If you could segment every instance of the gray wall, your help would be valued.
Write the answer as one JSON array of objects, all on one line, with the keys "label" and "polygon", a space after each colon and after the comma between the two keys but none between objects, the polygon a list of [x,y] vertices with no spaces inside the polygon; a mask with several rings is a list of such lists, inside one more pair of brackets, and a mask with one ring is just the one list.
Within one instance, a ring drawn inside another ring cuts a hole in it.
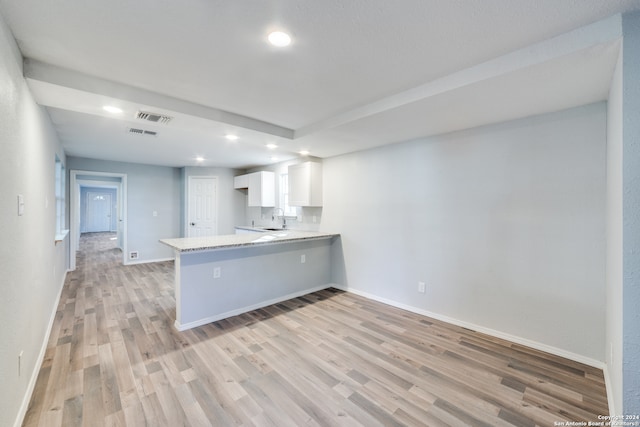
[{"label": "gray wall", "polygon": [[621,52],[614,74],[609,92],[607,118],[607,187],[606,210],[607,220],[606,225],[607,239],[606,262],[606,338],[605,351],[607,368],[610,380],[608,392],[610,396],[610,412],[614,415],[622,415],[623,395],[622,386],[623,382],[622,365],[623,349],[622,330],[622,297],[623,293],[622,252],[623,247],[622,230],[623,215],[622,210],[622,136],[622,54]]},{"label": "gray wall", "polygon": [[623,301],[623,384],[624,394],[623,409],[625,414],[640,414],[640,237],[640,47],[640,13],[623,15],[623,80],[622,111],[623,134],[622,165],[623,193]]},{"label": "gray wall", "polygon": [[[604,361],[605,333],[605,190],[606,104],[600,103],[579,108],[331,158],[324,161],[324,204],[321,230],[341,233],[344,270],[337,268],[334,280],[351,290],[383,300],[521,338],[594,361]],[[426,294],[417,293],[419,280],[427,283]]]},{"label": "gray wall", "polygon": [[[164,238],[180,237],[181,187],[181,178],[180,169],[176,168],[97,160],[84,158],[68,157],[67,162],[67,171],[76,170],[127,174],[127,219],[128,223],[127,244],[127,251],[139,251],[139,261],[150,261],[173,258],[173,251],[164,245],[160,244],[158,240]],[[153,211],[158,212],[157,216],[153,217]]]},{"label": "gray wall", "polygon": [[[65,163],[65,157],[47,113],[35,103],[23,77],[21,56],[7,26],[0,15],[0,150],[2,154],[2,165],[0,171],[0,233],[2,240],[0,247],[1,296],[0,301],[0,393],[0,426],[11,426],[23,416],[29,399],[29,392],[38,374],[41,352],[45,350],[49,326],[57,307],[57,302],[68,264],[68,236],[63,243],[54,244],[56,215],[55,180],[55,154]],[[24,195],[25,209],[23,217],[17,215],[17,194]],[[18,354],[23,351],[21,376],[18,375]]]},{"label": "gray wall", "polygon": [[[177,324],[181,329],[193,327],[280,301],[330,286],[331,274],[331,248],[329,239],[321,240],[306,240],[287,243],[200,252],[185,252],[181,254],[177,269],[180,277],[180,289],[176,290],[177,300]],[[220,278],[213,278],[215,267],[221,268]],[[306,257],[305,263],[301,263],[302,254]]]}]

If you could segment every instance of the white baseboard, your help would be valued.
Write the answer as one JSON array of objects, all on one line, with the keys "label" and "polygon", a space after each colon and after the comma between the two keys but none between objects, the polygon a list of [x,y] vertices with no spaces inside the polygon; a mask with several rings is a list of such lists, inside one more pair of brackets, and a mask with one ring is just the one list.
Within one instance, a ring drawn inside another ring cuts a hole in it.
[{"label": "white baseboard", "polygon": [[335,288],[392,306],[448,323],[469,329],[495,337],[526,346],[593,367],[604,370],[606,366],[604,362],[565,350],[535,341],[471,323],[397,302],[355,289],[338,285],[333,285]]},{"label": "white baseboard", "polygon": [[163,258],[147,260],[139,260],[141,259],[135,260],[131,260],[127,259],[127,262],[123,265],[132,265],[143,264],[160,262],[171,261],[172,261],[176,258],[172,257],[167,257],[169,258]]},{"label": "white baseboard", "polygon": [[613,390],[613,386],[612,384],[608,365],[605,364],[603,370],[605,382],[605,385],[607,393],[607,397],[609,412],[609,416],[613,417],[617,415],[621,416],[624,414],[615,414],[615,406]]},{"label": "white baseboard", "polygon": [[234,316],[275,304],[291,299],[332,287],[336,287],[332,284],[326,284],[289,294],[269,300],[260,302],[252,305],[232,310],[221,314],[182,324],[176,319],[175,326],[178,331],[183,331]]},{"label": "white baseboard", "polygon": [[23,423],[37,380],[46,352],[51,332],[60,301],[67,275],[72,270],[67,270],[63,276],[53,308],[47,327],[42,345],[31,375],[24,397],[14,424],[14,427],[20,427]]}]

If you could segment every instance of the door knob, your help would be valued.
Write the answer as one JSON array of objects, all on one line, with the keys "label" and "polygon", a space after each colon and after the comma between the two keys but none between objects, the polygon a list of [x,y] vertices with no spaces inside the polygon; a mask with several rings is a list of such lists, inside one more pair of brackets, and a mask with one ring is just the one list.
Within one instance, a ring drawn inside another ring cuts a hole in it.
[{"label": "door knob", "polygon": [[190,224],[191,226],[195,226],[197,224],[195,222],[191,222]]}]

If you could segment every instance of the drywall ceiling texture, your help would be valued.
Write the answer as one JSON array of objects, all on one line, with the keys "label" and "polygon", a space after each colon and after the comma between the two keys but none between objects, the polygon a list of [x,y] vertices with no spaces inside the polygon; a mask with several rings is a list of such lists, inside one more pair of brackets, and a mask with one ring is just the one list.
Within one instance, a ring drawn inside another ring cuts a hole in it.
[{"label": "drywall ceiling texture", "polygon": [[623,16],[623,32],[624,36],[623,57],[623,192],[623,272],[624,276],[623,295],[623,362],[624,414],[640,414],[640,256],[640,182],[640,48],[640,12]]},{"label": "drywall ceiling texture", "polygon": [[[583,107],[327,159],[323,163],[325,190],[322,229],[341,233],[344,273],[337,267],[335,281],[356,292],[539,343],[598,364],[604,362],[605,316],[604,258],[605,252],[604,208],[605,182],[606,104],[598,103]],[[427,293],[418,293],[418,281],[426,282]]]},{"label": "drywall ceiling texture", "polygon": [[[369,0],[306,2],[293,1],[153,3],[149,0],[104,4],[93,0],[79,3],[0,0],[0,4],[26,58],[25,75],[40,104],[51,107],[51,116],[70,155],[182,167],[196,165],[197,157],[205,157],[199,165],[247,168],[295,158],[300,150],[310,150],[314,156],[327,157],[385,144],[524,117],[605,100],[617,47],[619,13],[640,6],[640,0],[494,0],[479,2],[428,0]],[[133,124],[136,108],[164,109],[176,118],[167,126],[152,128],[159,134],[151,140],[132,140],[124,128]],[[293,45],[280,51],[266,44],[266,34],[279,26],[293,34]],[[105,102],[117,102],[125,110],[118,120],[101,110]],[[228,146],[223,134],[233,131],[242,134],[235,149]],[[263,146],[273,139],[280,145],[275,161]]]},{"label": "drywall ceiling texture", "polygon": [[[404,0],[397,2],[370,0],[303,2],[295,0],[235,2],[191,2],[187,4],[146,0],[134,2],[63,2],[4,0],[0,3],[24,56],[87,74],[295,129],[352,108],[416,86],[585,25],[638,5],[634,0],[494,0],[481,2]],[[266,45],[266,34],[277,27],[290,31],[294,41],[290,48],[279,51]]]}]

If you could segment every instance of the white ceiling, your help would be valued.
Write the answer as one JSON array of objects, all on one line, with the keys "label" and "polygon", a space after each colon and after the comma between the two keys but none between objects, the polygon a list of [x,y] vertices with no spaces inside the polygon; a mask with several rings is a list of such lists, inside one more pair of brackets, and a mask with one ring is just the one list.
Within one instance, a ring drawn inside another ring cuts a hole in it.
[{"label": "white ceiling", "polygon": [[[576,106],[605,99],[619,47],[619,18],[615,14],[640,8],[640,0],[322,0],[257,0],[233,1],[211,0],[127,0],[67,2],[44,0],[0,0],[0,12],[8,23],[25,58],[25,74],[38,103],[47,107],[68,155],[174,166],[195,165],[197,155],[207,159],[199,164],[243,168],[292,158],[301,149],[309,149],[314,156],[325,157],[385,144]],[[281,50],[268,45],[265,37],[273,28],[288,31],[293,37],[292,45]],[[169,114],[175,118],[167,125],[144,123],[133,118],[138,109]],[[156,137],[136,137],[125,132],[130,126],[159,132]],[[126,112],[117,118],[101,110],[105,103],[120,105]],[[228,132],[238,133],[240,140],[231,144],[223,137]],[[280,145],[275,151],[264,148],[269,141]]]}]

